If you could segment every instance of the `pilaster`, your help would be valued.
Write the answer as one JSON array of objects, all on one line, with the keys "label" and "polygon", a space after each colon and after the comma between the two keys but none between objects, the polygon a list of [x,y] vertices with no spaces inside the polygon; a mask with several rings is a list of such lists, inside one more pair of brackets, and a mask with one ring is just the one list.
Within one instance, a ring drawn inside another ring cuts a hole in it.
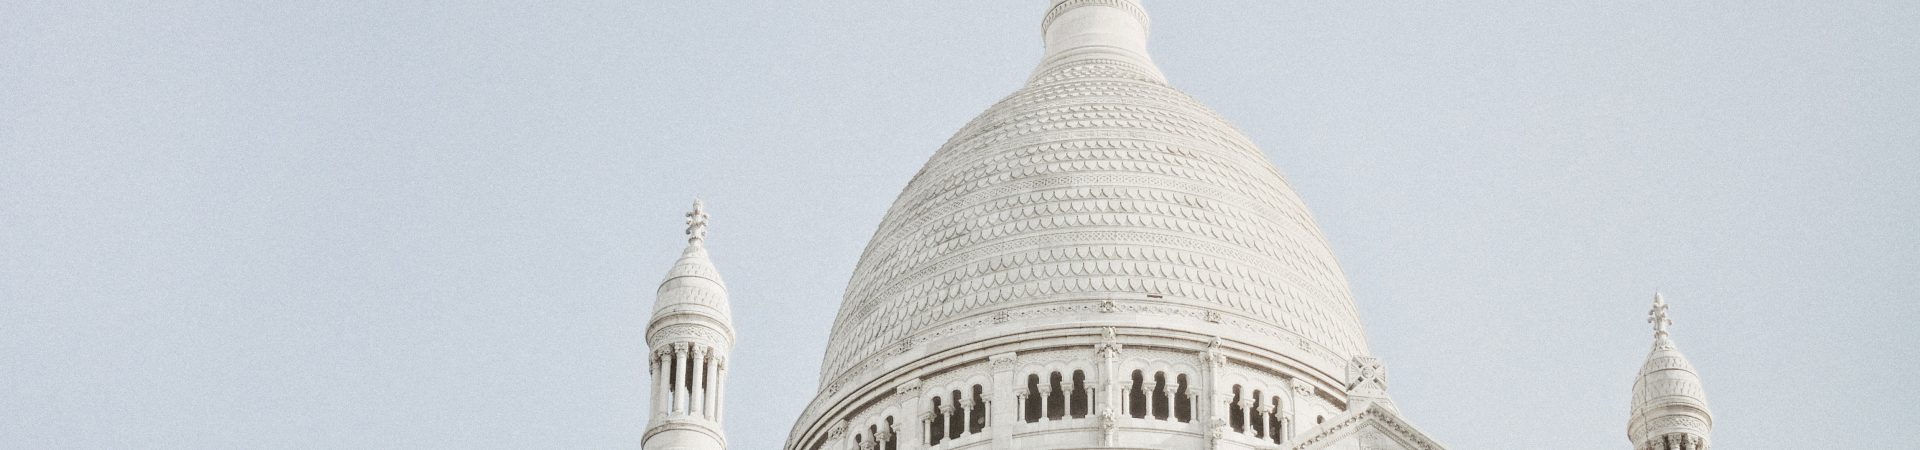
[{"label": "pilaster", "polygon": [[1210,399],[1205,407],[1196,411],[1197,418],[1203,427],[1206,442],[1209,449],[1217,449],[1229,426],[1227,422],[1229,415],[1228,408],[1233,399],[1225,377],[1226,357],[1222,348],[1222,339],[1216,336],[1202,355],[1205,386],[1203,398]]},{"label": "pilaster", "polygon": [[1011,400],[1011,387],[1016,385],[1014,371],[1017,360],[1017,354],[1009,352],[990,357],[993,386],[987,387],[986,401],[991,412],[987,419],[988,426],[993,442],[992,448],[1011,448],[1013,424],[1021,406],[1018,402]]},{"label": "pilaster", "polygon": [[899,441],[898,449],[917,449],[925,445],[926,440],[924,434],[927,427],[926,422],[926,403],[921,397],[921,381],[916,379],[908,381],[895,388],[898,408],[904,414],[896,420],[894,426],[897,431],[894,437]]}]

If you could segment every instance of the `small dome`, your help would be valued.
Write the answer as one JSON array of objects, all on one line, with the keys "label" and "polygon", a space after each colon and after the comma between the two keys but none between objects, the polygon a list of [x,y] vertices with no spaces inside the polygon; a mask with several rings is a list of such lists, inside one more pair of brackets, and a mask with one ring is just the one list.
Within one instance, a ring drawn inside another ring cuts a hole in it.
[{"label": "small dome", "polygon": [[709,316],[730,326],[731,316],[727,290],[719,273],[713,265],[705,248],[699,245],[690,245],[671,269],[657,292],[654,314],[656,318],[674,314],[695,314]]},{"label": "small dome", "polygon": [[692,212],[687,214],[688,245],[658,288],[653,312],[648,331],[648,340],[650,347],[663,337],[696,337],[715,345],[731,347],[734,335],[726,285],[712,262],[704,245],[707,231],[708,217],[702,204],[696,201]]},{"label": "small dome", "polygon": [[1646,360],[1633,387],[1633,412],[1636,416],[1667,406],[1679,406],[1696,408],[1705,412],[1708,408],[1703,386],[1697,372],[1684,355],[1674,346],[1669,338],[1663,336],[1657,340],[1655,347]]},{"label": "small dome", "polygon": [[1654,324],[1655,342],[1633,385],[1631,412],[1627,433],[1630,441],[1637,447],[1656,445],[1658,441],[1672,442],[1676,439],[1710,445],[1712,417],[1700,377],[1694,367],[1676,347],[1667,329],[1672,323],[1668,316],[1668,304],[1657,294],[1647,322]]}]

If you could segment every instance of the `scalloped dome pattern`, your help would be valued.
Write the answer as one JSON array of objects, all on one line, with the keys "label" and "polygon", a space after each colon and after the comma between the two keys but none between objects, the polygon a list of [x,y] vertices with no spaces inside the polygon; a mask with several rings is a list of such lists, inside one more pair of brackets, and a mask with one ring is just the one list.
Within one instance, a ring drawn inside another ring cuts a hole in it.
[{"label": "scalloped dome pattern", "polygon": [[[1194,99],[1164,84],[1146,67],[1120,60],[1089,59],[1053,67],[1035,75],[1029,85],[985,111],[932,156],[891,207],[858,263],[833,328],[821,375],[823,386],[886,350],[942,324],[1052,298],[1140,298],[1149,293],[1186,301],[1285,330],[1344,355],[1367,355],[1367,344],[1343,274],[1302,200],[1267,159],[1244,135]],[[1342,367],[1325,367],[1327,373],[1341,373]]]}]

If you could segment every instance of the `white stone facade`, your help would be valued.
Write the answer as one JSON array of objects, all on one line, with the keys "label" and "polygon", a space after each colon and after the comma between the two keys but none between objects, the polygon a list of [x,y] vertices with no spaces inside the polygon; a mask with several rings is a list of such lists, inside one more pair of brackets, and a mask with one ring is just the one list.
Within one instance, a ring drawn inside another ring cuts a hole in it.
[{"label": "white stone facade", "polygon": [[[1026,86],[987,110],[948,141],[901,193],[878,228],[849,282],[823,359],[819,390],[790,433],[786,450],[1017,449],[1278,449],[1429,450],[1445,448],[1403,419],[1389,397],[1386,366],[1372,356],[1344,275],[1305,204],[1255,146],[1217,114],[1169,85],[1146,51],[1150,18],[1137,0],[1052,0],[1041,25],[1047,52]],[[697,207],[689,217],[690,246],[662,287],[648,341],[655,350],[655,413],[645,449],[723,449],[725,357],[733,345],[725,288],[702,248],[706,215]],[[1629,437],[1640,450],[1706,450],[1705,431],[1677,421],[1709,418],[1690,365],[1672,347],[1663,326],[1639,384]]]},{"label": "white stone facade", "polygon": [[696,201],[693,211],[687,214],[689,245],[659,287],[647,335],[648,346],[652,349],[649,368],[652,405],[649,426],[641,447],[647,450],[721,450],[726,448],[723,426],[727,357],[733,348],[734,336],[726,288],[704,247],[708,217],[702,205]]},{"label": "white stone facade", "polygon": [[[1133,0],[1055,0],[1041,23],[1047,52],[1027,86],[989,109],[955,135],[904,190],[879,227],[850,282],[823,362],[821,391],[791,432],[789,450],[1018,448],[1023,449],[1116,448],[1327,448],[1343,434],[1316,435],[1329,423],[1350,431],[1395,414],[1385,396],[1384,370],[1372,359],[1344,276],[1304,203],[1254,145],[1218,115],[1169,85],[1146,51],[1149,17]],[[1416,431],[1392,418],[1411,448],[1438,448]]]},{"label": "white stone facade", "polygon": [[1673,342],[1668,329],[1672,322],[1668,314],[1669,305],[1656,293],[1653,308],[1649,313],[1649,321],[1655,327],[1655,342],[1634,384],[1628,437],[1637,450],[1707,450],[1711,448],[1712,417],[1698,373]]}]

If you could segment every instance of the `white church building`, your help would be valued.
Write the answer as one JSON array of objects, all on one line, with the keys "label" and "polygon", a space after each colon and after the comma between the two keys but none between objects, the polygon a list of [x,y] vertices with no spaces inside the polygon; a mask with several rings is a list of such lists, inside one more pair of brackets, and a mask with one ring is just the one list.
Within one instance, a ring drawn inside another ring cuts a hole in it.
[{"label": "white church building", "polygon": [[[822,362],[816,396],[792,426],[786,450],[1131,449],[1445,449],[1394,407],[1385,364],[1373,356],[1342,269],[1301,198],[1257,147],[1223,118],[1169,84],[1146,51],[1150,18],[1137,0],[1054,0],[1042,23],[1045,53],[1027,84],[961,128],[905,187],[878,227],[850,278]],[[651,353],[651,418],[642,446],[647,450],[724,450],[728,360],[734,341],[726,287],[705,247],[707,214],[698,203],[688,215],[688,247],[660,285],[646,336]],[[1637,377],[1625,429],[1629,446],[1641,450],[1704,450],[1712,447],[1712,421],[1699,378],[1668,333],[1667,304],[1657,295],[1649,318],[1654,330],[1652,348]]]}]

